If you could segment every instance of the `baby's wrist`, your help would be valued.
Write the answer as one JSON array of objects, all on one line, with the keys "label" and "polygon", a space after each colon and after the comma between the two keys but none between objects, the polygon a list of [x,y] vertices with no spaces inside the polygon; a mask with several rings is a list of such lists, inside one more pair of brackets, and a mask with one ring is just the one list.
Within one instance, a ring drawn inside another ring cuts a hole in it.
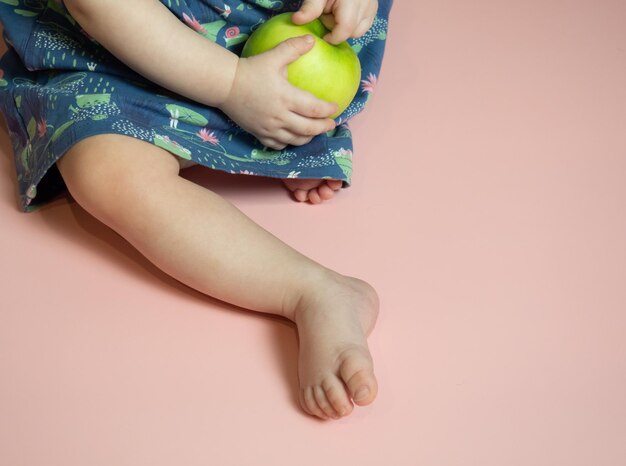
[{"label": "baby's wrist", "polygon": [[222,109],[227,103],[229,101],[234,88],[236,78],[241,58],[234,54],[233,53],[233,58],[225,68],[223,76],[224,76],[223,82],[219,84],[221,88],[220,96],[212,106]]}]

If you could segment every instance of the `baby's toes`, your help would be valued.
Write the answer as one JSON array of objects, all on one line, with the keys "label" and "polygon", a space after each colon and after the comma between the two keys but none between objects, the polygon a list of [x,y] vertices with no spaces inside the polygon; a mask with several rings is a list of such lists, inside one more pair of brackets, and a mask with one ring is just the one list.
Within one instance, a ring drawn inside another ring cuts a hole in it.
[{"label": "baby's toes", "polygon": [[294,197],[300,202],[304,202],[306,201],[308,196],[308,192],[306,190],[300,189],[295,189],[297,190],[293,191]]},{"label": "baby's toes", "polygon": [[330,186],[328,184],[324,183],[325,184],[320,185],[317,189],[319,195],[322,200],[328,200],[334,197],[334,192]]},{"label": "baby's toes", "polygon": [[316,187],[320,184],[321,180],[319,179],[309,179],[287,178],[281,180],[290,191],[294,192],[299,189],[305,191],[305,192]]},{"label": "baby's toes", "polygon": [[316,400],[313,387],[309,386],[302,389],[301,394],[301,402],[303,409],[310,414],[318,417],[322,419],[328,419],[329,417],[319,406]]},{"label": "baby's toes", "polygon": [[325,183],[319,186],[319,187],[311,189],[308,194],[309,201],[313,204],[318,204],[322,202],[330,199],[334,197],[334,191]]},{"label": "baby's toes", "polygon": [[356,349],[345,351],[343,358],[343,362],[340,368],[340,373],[342,378],[347,385],[350,396],[355,403],[361,406],[368,405],[375,399],[377,392],[377,382],[374,375],[372,362],[368,354]]},{"label": "baby's toes", "polygon": [[314,386],[313,391],[314,396],[318,406],[324,413],[327,417],[335,419],[339,419],[339,414],[335,411],[333,407],[327,398],[325,390],[320,386]]},{"label": "baby's toes", "polygon": [[319,194],[317,188],[313,188],[315,189],[311,189],[308,193],[308,198],[311,204],[318,204],[322,202],[322,199]]},{"label": "baby's toes", "polygon": [[325,392],[326,397],[334,409],[335,412],[340,416],[345,416],[351,413],[353,406],[346,392],[346,390],[342,382],[337,377],[333,376],[323,380],[322,387]]},{"label": "baby's toes", "polygon": [[343,184],[344,183],[340,180],[327,179],[326,182],[329,187],[334,191],[337,191],[342,188],[341,187]]}]

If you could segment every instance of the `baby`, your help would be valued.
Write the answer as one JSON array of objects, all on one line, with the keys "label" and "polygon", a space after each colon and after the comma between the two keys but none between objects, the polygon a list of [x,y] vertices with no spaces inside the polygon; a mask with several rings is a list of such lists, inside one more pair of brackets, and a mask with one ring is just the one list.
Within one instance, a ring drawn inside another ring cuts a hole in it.
[{"label": "baby", "polygon": [[[299,253],[246,217],[241,211],[220,196],[179,176],[182,160],[156,144],[119,134],[99,134],[77,140],[55,163],[73,198],[88,212],[120,234],[159,268],[183,283],[203,293],[246,309],[283,316],[296,323],[299,337],[299,398],[303,411],[323,419],[337,419],[352,413],[353,404],[364,406],[373,402],[377,394],[377,383],[366,339],[375,325],[379,306],[377,294],[367,282],[332,271]],[[64,6],[84,32],[131,69],[165,89],[222,112],[268,148],[276,150],[306,145],[316,136],[334,130],[337,125],[330,117],[336,110],[336,104],[324,101],[291,85],[286,78],[286,66],[312,48],[311,38],[306,36],[289,39],[268,52],[246,59],[196,33],[201,26],[188,16],[187,25],[157,0],[65,0]],[[377,0],[304,0],[291,18],[297,24],[304,24],[320,17],[331,31],[324,39],[333,44],[363,36],[372,26],[378,7]],[[341,179],[283,179],[297,200],[318,203],[331,198],[342,185]],[[47,131],[46,121],[36,123],[39,137]],[[211,142],[212,134],[203,134]]]}]

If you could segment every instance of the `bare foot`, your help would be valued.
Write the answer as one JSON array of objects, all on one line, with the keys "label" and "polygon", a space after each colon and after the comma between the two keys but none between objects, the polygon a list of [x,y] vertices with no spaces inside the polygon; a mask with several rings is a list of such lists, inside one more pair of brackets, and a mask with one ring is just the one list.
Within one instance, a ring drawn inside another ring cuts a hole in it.
[{"label": "bare foot", "polygon": [[337,191],[342,187],[342,180],[326,179],[297,179],[291,178],[282,180],[286,187],[293,192],[295,199],[301,202],[309,201],[313,204],[318,204],[323,201],[331,199]]},{"label": "bare foot", "polygon": [[337,419],[352,413],[354,403],[362,406],[370,404],[377,395],[377,383],[373,370],[373,362],[365,339],[373,330],[378,313],[378,297],[374,289],[364,281],[332,272],[330,276],[300,299],[294,315],[298,330],[300,346],[299,361],[300,402],[305,412],[323,419]]}]

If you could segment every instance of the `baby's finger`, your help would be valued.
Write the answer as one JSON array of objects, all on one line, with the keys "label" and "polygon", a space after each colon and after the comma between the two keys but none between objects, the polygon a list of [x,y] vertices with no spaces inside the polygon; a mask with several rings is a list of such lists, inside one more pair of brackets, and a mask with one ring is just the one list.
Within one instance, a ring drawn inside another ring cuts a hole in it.
[{"label": "baby's finger", "polygon": [[365,10],[360,16],[361,19],[352,37],[360,37],[366,33],[372,26],[376,18],[378,7],[378,2],[369,3]]},{"label": "baby's finger", "polygon": [[314,138],[305,136],[300,136],[285,130],[281,130],[274,134],[272,138],[264,137],[258,139],[266,148],[279,151],[284,149],[290,145],[295,146],[301,146],[310,142]]},{"label": "baby's finger", "polygon": [[356,4],[352,2],[345,3],[344,1],[335,13],[334,18],[335,24],[331,32],[323,38],[328,42],[336,45],[350,38],[358,25],[358,19],[359,17]]},{"label": "baby's finger", "polygon": [[319,17],[322,13],[326,4],[326,0],[304,0],[304,1],[300,9],[292,15],[292,21],[296,24],[302,25],[310,22]]},{"label": "baby's finger", "polygon": [[323,118],[318,119],[316,118],[309,118],[293,113],[289,119],[285,122],[287,130],[300,136],[313,137],[330,131],[336,127],[335,120]]},{"label": "baby's finger", "polygon": [[306,144],[312,140],[312,136],[302,135],[296,132],[286,128],[284,128],[275,132],[271,137],[280,144],[298,146]]},{"label": "baby's finger", "polygon": [[314,137],[308,136],[301,136],[293,135],[289,143],[289,145],[296,146],[301,146],[309,143],[313,138]]},{"label": "baby's finger", "polygon": [[371,27],[373,23],[373,18],[366,18],[361,21],[355,30],[352,36],[352,37],[357,38],[363,36]]},{"label": "baby's finger", "polygon": [[334,29],[335,25],[335,20],[333,15],[331,14],[323,14],[319,19],[328,30],[331,31]]},{"label": "baby's finger", "polygon": [[310,51],[315,42],[314,38],[310,35],[293,37],[282,42],[272,49],[266,52],[268,56],[273,58],[276,62],[277,66],[281,67],[286,66],[295,61],[303,55]]},{"label": "baby's finger", "polygon": [[283,149],[288,145],[273,138],[261,137],[263,138],[259,138],[259,140],[265,147],[276,150],[281,150]]},{"label": "baby's finger", "polygon": [[334,114],[338,111],[338,107],[337,103],[325,101],[316,97],[311,93],[295,88],[294,97],[290,106],[289,110],[305,117],[314,118],[327,118]]}]

